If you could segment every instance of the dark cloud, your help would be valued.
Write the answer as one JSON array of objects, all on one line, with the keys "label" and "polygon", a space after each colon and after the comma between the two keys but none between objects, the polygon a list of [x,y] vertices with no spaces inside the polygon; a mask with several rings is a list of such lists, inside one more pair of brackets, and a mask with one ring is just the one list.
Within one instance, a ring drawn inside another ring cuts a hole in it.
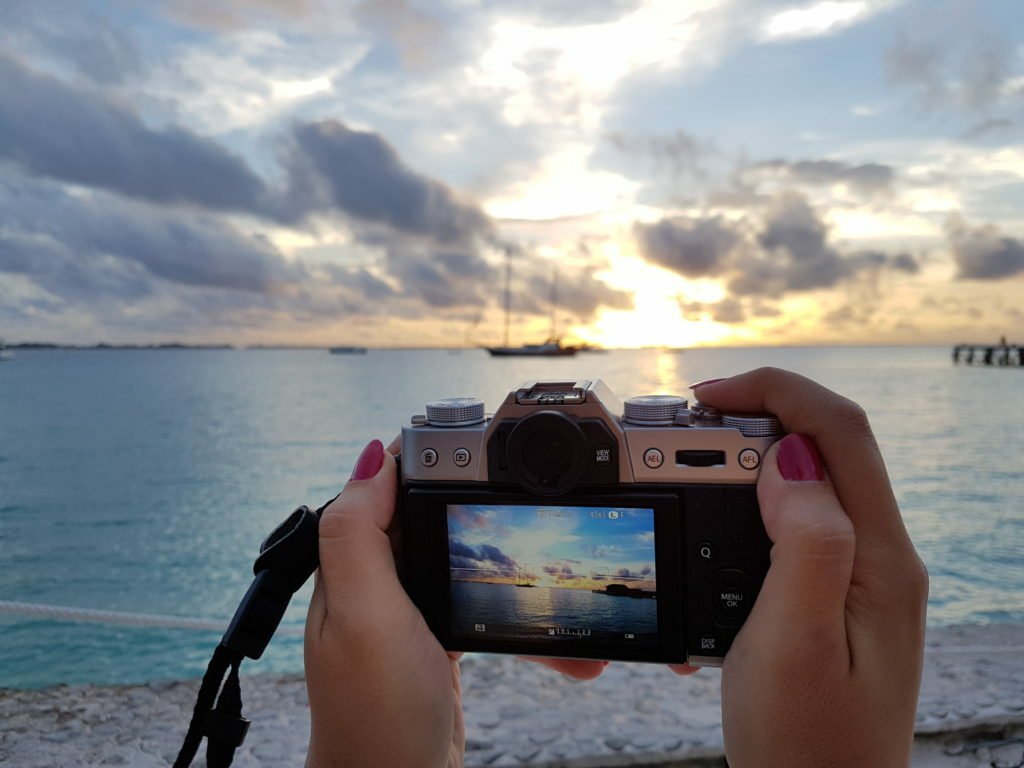
[{"label": "dark cloud", "polygon": [[734,324],[743,322],[746,318],[746,314],[741,303],[735,299],[727,298],[713,305],[712,319],[717,322],[729,324]]},{"label": "dark cloud", "polygon": [[183,285],[222,288],[261,293],[273,292],[282,285],[302,279],[302,268],[289,264],[273,246],[263,238],[243,235],[220,221],[195,214],[185,218],[142,204],[132,203],[98,193],[88,196],[73,196],[52,185],[0,177],[0,210],[4,211],[5,226],[0,232],[6,247],[0,258],[0,270],[38,274],[38,269],[48,270],[58,253],[64,255],[66,263],[82,270],[91,260],[117,260],[135,265],[154,277]]},{"label": "dark cloud", "polygon": [[1024,273],[1024,241],[1017,238],[1002,235],[999,229],[992,225],[983,225],[972,228],[961,216],[953,215],[946,221],[946,233],[957,269],[956,279],[996,280],[1014,276]]},{"label": "dark cloud", "polygon": [[[702,140],[682,130],[678,130],[668,135],[630,135],[616,130],[607,135],[607,146],[625,158],[635,157],[642,160],[643,171],[667,172],[673,177],[691,176],[701,178],[706,176],[705,163],[708,157],[718,153],[714,144]],[[595,151],[595,159],[600,159],[603,155],[603,144]],[[642,169],[635,168],[633,176]]]},{"label": "dark cloud", "polygon": [[810,160],[788,161],[780,159],[751,164],[748,170],[756,176],[763,175],[773,176],[792,184],[811,186],[828,186],[836,184],[845,184],[853,191],[865,196],[871,196],[891,191],[894,174],[893,168],[888,165],[873,163],[854,165],[831,160]]},{"label": "dark cloud", "polygon": [[734,300],[743,297],[778,298],[785,294],[832,287],[845,280],[884,269],[913,273],[918,269],[917,261],[907,254],[890,255],[876,251],[859,251],[843,254],[829,243],[827,227],[803,196],[794,192],[784,192],[773,197],[766,206],[759,223],[749,219],[731,221],[719,216],[669,218],[655,224],[638,224],[635,230],[640,252],[648,261],[668,268],[686,277],[724,277],[731,296],[715,305],[680,303],[684,316],[699,317],[710,310],[715,321],[731,323],[740,322],[745,318],[746,309]]},{"label": "dark cloud", "polygon": [[654,224],[636,224],[635,232],[641,253],[649,261],[666,267],[687,277],[707,277],[719,274],[728,263],[731,253],[742,239],[735,225],[718,216],[706,218],[677,217],[664,219]]},{"label": "dark cloud", "polygon": [[0,54],[0,103],[18,107],[0,110],[0,157],[31,173],[82,185],[110,190],[131,197],[166,203],[185,202],[212,209],[259,210],[266,191],[262,182],[243,161],[218,144],[180,128],[153,129],[145,125],[136,115],[92,92],[77,90],[49,76],[33,72],[11,58]]},{"label": "dark cloud", "polygon": [[351,130],[339,121],[329,120],[315,123],[297,125],[293,132],[294,144],[285,159],[289,175],[289,191],[279,203],[284,217],[298,219],[313,212],[339,210],[364,221],[384,225],[397,232],[413,236],[429,237],[441,244],[468,243],[491,232],[491,221],[478,207],[457,197],[447,186],[409,169],[390,145],[375,133]]},{"label": "dark cloud", "polygon": [[1020,126],[1016,121],[1006,118],[989,118],[976,123],[963,133],[963,138],[969,140],[1006,138],[1008,134],[1016,134]]},{"label": "dark cloud", "polygon": [[920,265],[914,257],[908,254],[902,253],[892,256],[889,261],[889,265],[895,270],[904,272],[908,274],[917,274],[920,270]]},{"label": "dark cloud", "polygon": [[501,566],[512,567],[516,567],[516,561],[512,558],[501,551],[498,547],[488,544],[483,544],[479,549],[479,555],[478,559]]},{"label": "dark cloud", "polygon": [[475,560],[478,559],[476,551],[471,547],[460,540],[456,539],[449,539],[449,552],[450,556],[467,558]]},{"label": "dark cloud", "polygon": [[555,565],[545,565],[542,570],[545,573],[549,575],[555,575],[559,573],[559,567]]},{"label": "dark cloud", "polygon": [[1009,76],[1014,53],[1011,41],[977,5],[962,3],[950,13],[951,4],[940,7],[923,24],[916,24],[901,34],[885,52],[884,63],[887,75],[893,83],[908,90],[920,106],[928,110],[955,109],[971,111],[985,110],[1004,99],[1003,90]]}]

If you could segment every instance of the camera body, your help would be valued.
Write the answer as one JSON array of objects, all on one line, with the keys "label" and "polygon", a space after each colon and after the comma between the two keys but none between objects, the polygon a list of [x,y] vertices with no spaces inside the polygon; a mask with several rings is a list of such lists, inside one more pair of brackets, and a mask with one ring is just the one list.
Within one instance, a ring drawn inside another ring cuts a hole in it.
[{"label": "camera body", "polygon": [[480,400],[463,397],[434,401],[402,431],[402,456],[398,506],[402,540],[401,574],[407,591],[446,650],[718,666],[753,605],[768,568],[771,543],[765,534],[756,497],[757,472],[768,448],[783,435],[778,419],[768,414],[726,414],[669,394],[618,399],[602,381],[530,382],[511,392],[491,417]]}]

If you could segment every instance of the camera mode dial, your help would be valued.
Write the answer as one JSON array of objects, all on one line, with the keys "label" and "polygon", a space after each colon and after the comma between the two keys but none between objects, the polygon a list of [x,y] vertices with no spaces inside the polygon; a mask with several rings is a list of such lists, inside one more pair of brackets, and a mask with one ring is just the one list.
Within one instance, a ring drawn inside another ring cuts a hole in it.
[{"label": "camera mode dial", "polygon": [[439,427],[460,427],[469,426],[483,422],[485,418],[484,403],[481,399],[465,397],[461,398],[449,398],[426,403],[426,418],[429,425]]},{"label": "camera mode dial", "polygon": [[646,395],[631,397],[625,400],[623,418],[628,423],[644,426],[670,426],[674,424],[678,412],[687,408],[688,402],[685,398],[672,395]]}]

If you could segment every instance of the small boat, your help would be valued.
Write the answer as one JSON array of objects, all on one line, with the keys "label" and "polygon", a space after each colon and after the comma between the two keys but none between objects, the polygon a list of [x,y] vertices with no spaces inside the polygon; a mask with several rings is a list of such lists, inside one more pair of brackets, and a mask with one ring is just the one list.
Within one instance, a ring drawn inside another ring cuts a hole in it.
[{"label": "small boat", "polygon": [[550,357],[571,356],[576,354],[578,348],[571,346],[562,346],[560,340],[554,339],[541,344],[525,345],[517,347],[487,347],[488,352],[494,357],[506,357],[517,356],[532,357],[537,356]]},{"label": "small boat", "polygon": [[330,354],[367,354],[367,348],[358,346],[338,346],[329,348]]}]

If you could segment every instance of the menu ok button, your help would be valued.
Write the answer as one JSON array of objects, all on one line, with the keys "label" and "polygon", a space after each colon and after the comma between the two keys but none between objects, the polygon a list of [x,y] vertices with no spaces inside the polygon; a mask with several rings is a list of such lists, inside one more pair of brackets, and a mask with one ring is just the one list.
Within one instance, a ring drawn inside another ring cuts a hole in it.
[{"label": "menu ok button", "polygon": [[741,569],[725,568],[714,572],[705,580],[702,589],[702,601],[706,612],[716,625],[724,627],[739,627],[749,612],[756,597],[756,589],[747,573]]},{"label": "menu ok button", "polygon": [[716,589],[716,598],[718,605],[718,609],[722,614],[729,615],[741,615],[747,611],[747,597],[746,590],[742,587],[735,585],[728,585]]}]

